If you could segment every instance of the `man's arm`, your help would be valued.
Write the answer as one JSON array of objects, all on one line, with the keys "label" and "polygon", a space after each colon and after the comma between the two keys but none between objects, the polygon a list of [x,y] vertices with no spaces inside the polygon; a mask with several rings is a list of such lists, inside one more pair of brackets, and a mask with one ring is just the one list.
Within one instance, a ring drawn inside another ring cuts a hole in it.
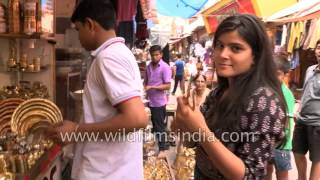
[{"label": "man's arm", "polygon": [[147,71],[148,67],[147,65],[144,73],[144,80],[143,85],[146,86],[147,86],[148,80],[148,75]]},{"label": "man's arm", "polygon": [[[54,128],[47,128],[46,135],[50,138],[63,145],[79,141],[73,138],[69,139],[65,139],[65,135],[72,133],[83,134],[87,134],[96,133],[96,137],[101,138],[105,138],[106,134],[113,133],[117,135],[122,132],[126,134],[145,127],[148,123],[148,118],[146,113],[144,110],[144,105],[139,97],[134,97],[123,102],[116,106],[118,114],[111,118],[101,122],[92,123],[88,124],[77,124],[73,122],[69,121],[62,121],[64,123]],[[85,139],[81,139],[81,141],[90,141],[89,136]]]},{"label": "man's arm", "polygon": [[166,84],[162,84],[158,86],[149,86],[149,89],[164,90],[170,90],[171,83],[164,83]]},{"label": "man's arm", "polygon": [[142,102],[140,97],[134,97],[117,105],[116,108],[119,113],[110,119],[101,122],[86,124],[80,124],[78,128],[77,132],[93,132],[106,133],[119,132],[120,129],[126,131],[124,132],[129,132],[133,131],[137,129],[144,128],[148,123],[148,118],[146,113],[144,110],[144,105]]},{"label": "man's arm", "polygon": [[172,78],[174,78],[176,74],[176,65],[175,65],[171,68]]}]

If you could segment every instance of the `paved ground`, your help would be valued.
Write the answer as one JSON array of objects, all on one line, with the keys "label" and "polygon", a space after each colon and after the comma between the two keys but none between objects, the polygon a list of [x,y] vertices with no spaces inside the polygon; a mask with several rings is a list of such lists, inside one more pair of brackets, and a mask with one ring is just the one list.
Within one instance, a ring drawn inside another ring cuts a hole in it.
[{"label": "paved ground", "polygon": [[[296,171],[296,166],[294,160],[293,154],[292,153],[291,160],[293,169],[290,171],[289,172],[289,179],[292,180],[296,180],[298,176],[297,169]],[[182,94],[181,93],[180,88],[177,88],[177,91],[175,96],[171,95],[171,92],[169,98],[168,106],[175,107],[176,107],[176,97],[177,97]],[[168,159],[172,165],[175,159],[176,153],[176,147],[170,147],[170,148],[168,155]],[[308,158],[308,172],[310,172],[311,163]],[[276,180],[276,177],[274,173],[273,175],[273,179]],[[170,117],[169,122],[169,128],[170,126],[170,121],[172,120]],[[173,87],[173,83],[172,86],[170,87]],[[309,157],[308,154],[307,157]]]}]

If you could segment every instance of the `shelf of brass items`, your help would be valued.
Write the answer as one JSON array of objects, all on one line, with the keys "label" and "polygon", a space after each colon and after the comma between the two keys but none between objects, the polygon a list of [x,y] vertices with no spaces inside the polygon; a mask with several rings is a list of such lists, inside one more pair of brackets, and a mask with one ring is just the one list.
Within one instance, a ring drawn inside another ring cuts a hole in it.
[{"label": "shelf of brass items", "polygon": [[50,167],[56,158],[60,158],[58,157],[62,155],[61,147],[57,145],[54,145],[51,149],[44,153],[36,162],[28,172],[24,174],[14,174],[15,178],[15,180],[35,179],[37,179],[38,176],[46,172]]},{"label": "shelf of brass items", "polygon": [[0,72],[14,72],[29,73],[38,73],[43,72],[48,70],[50,65],[44,65],[40,67],[40,71],[30,71],[26,69],[27,70],[23,70],[16,68],[15,68],[8,70],[8,68],[6,67],[2,67],[0,68]]},{"label": "shelf of brass items", "polygon": [[5,86],[1,88],[0,86],[0,101],[3,100],[10,98],[17,98],[26,99],[39,98],[48,99],[49,97],[49,93],[47,88],[45,85],[38,81],[34,81],[31,85],[29,81],[18,81],[20,82],[16,85]]}]

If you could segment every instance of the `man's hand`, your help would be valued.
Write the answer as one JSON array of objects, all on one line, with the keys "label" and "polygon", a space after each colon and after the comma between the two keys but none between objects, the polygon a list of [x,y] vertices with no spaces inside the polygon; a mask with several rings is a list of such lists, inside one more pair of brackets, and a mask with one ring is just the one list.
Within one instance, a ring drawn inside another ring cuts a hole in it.
[{"label": "man's hand", "polygon": [[153,87],[155,86],[145,86],[145,91],[147,91],[155,88]]},{"label": "man's hand", "polygon": [[[63,137],[68,137],[72,138],[75,136],[71,136],[72,133],[76,133],[76,131],[79,125],[76,123],[66,120],[64,120],[63,123],[58,125],[54,127],[48,127],[46,135],[57,143],[62,145],[66,145],[72,143],[74,143],[75,139],[73,139],[63,138]],[[66,135],[66,134],[70,134],[67,136]]]}]

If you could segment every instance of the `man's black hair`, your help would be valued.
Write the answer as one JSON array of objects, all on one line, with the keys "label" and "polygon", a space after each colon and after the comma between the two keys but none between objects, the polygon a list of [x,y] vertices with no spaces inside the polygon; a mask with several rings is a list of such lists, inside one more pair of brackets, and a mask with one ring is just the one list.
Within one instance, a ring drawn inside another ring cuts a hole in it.
[{"label": "man's black hair", "polygon": [[150,47],[149,52],[152,53],[156,51],[158,51],[162,52],[162,49],[160,45],[154,45]]},{"label": "man's black hair", "polygon": [[71,20],[73,23],[77,21],[84,23],[86,18],[89,18],[95,21],[101,25],[105,30],[115,29],[116,23],[116,12],[114,8],[114,4],[109,0],[81,0],[76,7],[72,15]]},{"label": "man's black hair", "polygon": [[288,58],[284,55],[282,54],[276,54],[274,57],[274,59],[277,70],[279,70],[286,74],[287,73],[289,72],[291,68],[290,63],[287,59]]}]

